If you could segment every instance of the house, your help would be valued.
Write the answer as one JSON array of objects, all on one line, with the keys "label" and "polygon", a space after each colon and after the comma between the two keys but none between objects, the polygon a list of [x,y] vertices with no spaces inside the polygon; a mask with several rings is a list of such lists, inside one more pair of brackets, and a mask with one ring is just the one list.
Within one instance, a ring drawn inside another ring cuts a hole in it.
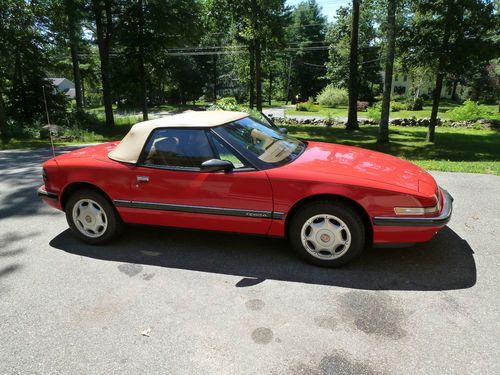
[{"label": "house", "polygon": [[[406,95],[412,87],[412,82],[411,77],[407,74],[394,71],[393,78],[391,95]],[[453,86],[453,82],[444,82],[441,92],[441,98],[445,98],[450,99],[452,96]],[[469,91],[467,87],[458,84],[456,88],[456,97],[460,99],[465,99],[468,95]],[[418,87],[419,92],[419,96],[424,95],[432,96],[433,87],[427,84],[423,84],[422,86]],[[381,72],[382,78],[382,82],[384,82],[384,72]]]},{"label": "house", "polygon": [[69,99],[74,99],[75,97],[75,84],[71,81],[66,78],[48,78],[48,79],[55,88],[57,92],[61,92],[65,94]]}]

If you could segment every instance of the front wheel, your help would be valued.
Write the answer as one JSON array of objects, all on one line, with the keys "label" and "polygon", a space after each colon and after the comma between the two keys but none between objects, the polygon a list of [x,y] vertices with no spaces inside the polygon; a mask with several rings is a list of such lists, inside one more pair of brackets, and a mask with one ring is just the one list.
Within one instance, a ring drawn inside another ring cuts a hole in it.
[{"label": "front wheel", "polygon": [[70,196],[66,205],[66,218],[72,232],[80,239],[85,242],[92,244],[101,244],[109,241],[120,233],[123,225],[120,218],[114,208],[102,194],[94,190],[87,189],[77,191]]},{"label": "front wheel", "polygon": [[302,207],[291,220],[289,234],[291,245],[298,254],[307,261],[316,265],[328,267],[334,267],[342,265],[352,260],[364,250],[365,242],[365,227],[357,211],[350,206],[341,202],[329,201],[317,201]]}]

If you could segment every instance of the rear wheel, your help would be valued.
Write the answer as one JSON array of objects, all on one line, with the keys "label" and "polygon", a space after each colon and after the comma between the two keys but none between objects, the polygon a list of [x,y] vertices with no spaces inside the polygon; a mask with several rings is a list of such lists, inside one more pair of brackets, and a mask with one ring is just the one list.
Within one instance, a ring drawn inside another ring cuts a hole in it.
[{"label": "rear wheel", "polygon": [[365,227],[357,211],[350,206],[342,202],[330,201],[317,201],[306,205],[297,212],[291,220],[289,234],[291,244],[295,251],[305,260],[316,265],[328,267],[334,267],[342,265],[352,260],[364,250],[365,242]]},{"label": "rear wheel", "polygon": [[77,191],[71,195],[66,204],[66,218],[72,232],[80,239],[85,242],[92,244],[100,244],[108,242],[120,233],[123,225],[121,219],[109,201],[100,193],[96,191],[87,189]]}]

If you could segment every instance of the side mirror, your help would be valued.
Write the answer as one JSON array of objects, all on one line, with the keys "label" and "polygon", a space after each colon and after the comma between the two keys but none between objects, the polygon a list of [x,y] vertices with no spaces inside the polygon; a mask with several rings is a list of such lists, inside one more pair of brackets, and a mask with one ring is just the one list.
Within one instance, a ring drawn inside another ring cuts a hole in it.
[{"label": "side mirror", "polygon": [[284,134],[288,134],[288,132],[287,128],[283,127],[281,127],[280,126],[279,131]]},{"label": "side mirror", "polygon": [[202,163],[200,167],[200,171],[203,172],[229,171],[235,168],[232,162],[225,160],[215,159],[211,159]]}]

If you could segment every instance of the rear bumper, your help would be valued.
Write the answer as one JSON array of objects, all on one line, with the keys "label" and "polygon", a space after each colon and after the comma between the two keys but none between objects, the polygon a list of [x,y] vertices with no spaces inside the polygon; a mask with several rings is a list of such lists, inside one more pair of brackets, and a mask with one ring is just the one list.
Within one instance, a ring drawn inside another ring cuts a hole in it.
[{"label": "rear bumper", "polygon": [[445,189],[440,189],[442,193],[443,204],[443,208],[439,216],[433,217],[375,217],[373,220],[374,225],[379,226],[392,226],[405,227],[409,226],[414,227],[441,227],[447,224],[451,219],[453,208],[453,198]]}]

